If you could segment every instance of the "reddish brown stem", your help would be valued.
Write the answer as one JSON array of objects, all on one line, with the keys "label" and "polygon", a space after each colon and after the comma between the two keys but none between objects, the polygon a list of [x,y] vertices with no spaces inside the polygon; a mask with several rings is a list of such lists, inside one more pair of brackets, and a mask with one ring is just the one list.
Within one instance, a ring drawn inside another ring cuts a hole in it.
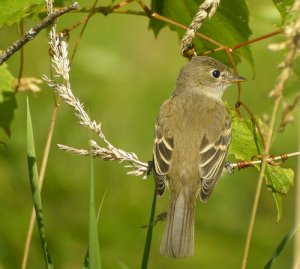
[{"label": "reddish brown stem", "polygon": [[[155,12],[151,11],[151,9],[142,1],[137,1],[137,2],[143,9],[148,17],[151,18],[159,20],[175,26],[182,29],[187,30],[188,28],[188,26],[184,25],[173,20],[163,16]],[[200,33],[197,33],[196,35],[201,38],[219,47],[223,47],[223,45],[212,39]]]},{"label": "reddish brown stem", "polygon": [[277,35],[282,33],[284,31],[281,29],[276,31],[275,31],[262,36],[256,38],[248,41],[243,42],[233,47],[231,47],[232,52],[233,51],[239,49],[241,47],[246,46],[250,44],[254,43],[258,41],[260,41],[267,38]]},{"label": "reddish brown stem", "polygon": [[[100,12],[106,15],[110,13],[127,13],[131,14],[131,12],[123,11],[125,12],[119,11],[121,12],[114,12],[121,8],[134,1],[135,0],[127,0],[117,4],[112,7],[97,7],[96,9],[96,3],[99,1],[95,1],[92,8],[90,9],[85,9],[85,8],[78,11],[85,11],[89,12],[89,14],[83,18],[77,23],[61,31],[67,33],[67,34],[73,30],[74,30],[83,24],[86,24],[89,19],[98,12]],[[74,54],[74,49],[73,52]]]},{"label": "reddish brown stem", "polygon": [[72,62],[76,53],[78,47],[81,40],[81,38],[86,28],[88,22],[91,17],[95,14],[94,11],[97,4],[98,0],[95,0],[95,1],[92,7],[90,12],[86,18],[85,17],[84,24],[80,33],[76,41],[72,54],[70,58],[70,62]]},{"label": "reddish brown stem", "polygon": [[115,10],[121,8],[134,1],[136,0],[126,0],[124,1],[119,3],[113,6],[112,9]]}]

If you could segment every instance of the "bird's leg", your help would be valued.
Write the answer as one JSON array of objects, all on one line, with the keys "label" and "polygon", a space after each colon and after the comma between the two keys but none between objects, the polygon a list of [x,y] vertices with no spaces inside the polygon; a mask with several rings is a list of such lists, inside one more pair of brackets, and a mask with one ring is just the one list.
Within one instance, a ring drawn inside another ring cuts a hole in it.
[{"label": "bird's leg", "polygon": [[224,167],[226,169],[229,174],[233,174],[234,170],[234,166],[229,162],[225,162]]},{"label": "bird's leg", "polygon": [[150,175],[152,170],[154,166],[153,163],[153,161],[148,161],[148,166],[146,174],[148,178],[149,174]]}]

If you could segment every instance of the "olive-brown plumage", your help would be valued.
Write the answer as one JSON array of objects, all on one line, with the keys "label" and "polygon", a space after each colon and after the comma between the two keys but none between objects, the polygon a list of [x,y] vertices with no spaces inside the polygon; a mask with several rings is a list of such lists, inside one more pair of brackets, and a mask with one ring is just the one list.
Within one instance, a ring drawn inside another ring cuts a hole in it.
[{"label": "olive-brown plumage", "polygon": [[161,255],[176,258],[192,256],[194,251],[194,219],[196,198],[199,194],[201,202],[206,202],[222,172],[227,152],[231,138],[230,117],[222,99],[223,91],[233,82],[245,80],[236,75],[222,63],[212,58],[203,56],[197,56],[184,66],[179,73],[175,89],[172,95],[161,107],[156,122],[153,152],[154,174],[158,195],[163,195],[165,188],[165,180],[169,183],[170,199],[165,231],[161,246]]}]

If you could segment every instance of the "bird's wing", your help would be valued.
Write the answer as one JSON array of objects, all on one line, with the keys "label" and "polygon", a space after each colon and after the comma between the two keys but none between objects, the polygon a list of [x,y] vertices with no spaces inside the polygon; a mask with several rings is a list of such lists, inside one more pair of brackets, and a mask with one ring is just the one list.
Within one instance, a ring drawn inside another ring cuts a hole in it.
[{"label": "bird's wing", "polygon": [[[155,126],[155,134],[153,150],[154,177],[155,179],[157,194],[161,196],[164,192],[165,188],[165,180],[170,168],[172,153],[174,147],[174,143],[172,135],[170,134],[169,125],[168,115],[163,115],[160,113],[158,116],[156,125]],[[160,109],[166,114],[173,108],[171,102],[165,102],[163,106],[164,106],[164,110]]]},{"label": "bird's wing", "polygon": [[[231,139],[231,126],[230,117],[225,110],[225,119],[220,121],[220,116],[216,116],[213,120],[210,127],[204,135],[200,147],[199,166],[199,173],[201,180],[201,187],[200,198],[202,202],[207,201],[212,191],[215,184],[221,175],[224,165],[225,159]],[[220,122],[224,122],[226,123],[220,126]]]}]

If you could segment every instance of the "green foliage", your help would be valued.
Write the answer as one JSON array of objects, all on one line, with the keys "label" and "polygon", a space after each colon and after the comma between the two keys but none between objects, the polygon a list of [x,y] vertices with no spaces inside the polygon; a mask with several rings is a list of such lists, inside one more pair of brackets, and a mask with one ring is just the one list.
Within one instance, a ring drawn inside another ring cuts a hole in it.
[{"label": "green foliage", "polygon": [[[13,76],[7,68],[7,66],[8,65],[4,64],[0,66],[0,93],[7,92],[12,92],[14,91],[13,86],[14,78]],[[3,102],[5,98],[3,98],[5,97],[0,95],[0,102]]]},{"label": "green foliage", "polygon": [[[258,132],[250,118],[240,118],[236,111],[229,108],[230,113],[232,122],[232,140],[231,145],[229,149],[229,154],[234,156],[236,160],[251,160],[255,156],[263,154],[263,146]],[[275,166],[267,165],[265,176],[266,183],[269,189],[272,193],[275,200],[277,211],[277,220],[279,221],[282,215],[282,196],[288,193],[289,189],[293,184],[294,176],[294,171],[291,169],[282,168],[281,166]],[[260,119],[256,119],[262,128],[262,122]],[[256,168],[260,171],[260,165],[255,165]]]},{"label": "green foliage", "polygon": [[[248,7],[245,0],[229,0],[225,1],[222,1],[216,13],[211,20],[206,20],[200,30],[200,32],[209,37],[226,46],[233,46],[248,40],[251,34],[251,31],[248,24],[249,20],[249,14]],[[189,25],[196,14],[198,10],[199,4],[203,1],[195,0],[152,0],[152,10],[162,15],[187,26]],[[238,62],[243,58],[249,62],[254,68],[254,62],[249,45],[236,50],[233,56],[236,62]],[[205,51],[217,48],[208,42],[199,38],[195,38],[193,41],[197,52],[200,54]],[[150,22],[150,27],[157,36],[159,32],[166,24],[162,22],[152,19]],[[215,53],[214,57],[228,64],[229,62],[227,55],[223,52],[219,53]],[[180,38],[181,38],[186,31],[170,25],[170,28],[178,33]]]},{"label": "green foliage", "polygon": [[251,160],[252,157],[258,155],[262,153],[262,144],[257,131],[254,134],[254,125],[250,118],[240,118],[236,111],[232,109],[229,109],[231,117],[232,123],[232,139],[231,144],[229,150],[229,154],[234,155],[237,160]]},{"label": "green foliage", "polygon": [[5,24],[10,25],[14,23],[18,22],[23,18],[29,15],[35,14],[41,10],[44,6],[45,5],[43,0],[1,0],[0,9],[0,27],[4,25]]},{"label": "green foliage", "polygon": [[27,155],[29,175],[29,179],[31,188],[34,207],[35,210],[37,223],[43,252],[46,266],[46,268],[51,269],[53,268],[49,252],[45,234],[44,225],[42,209],[41,196],[39,186],[38,171],[36,162],[36,158],[34,142],[34,138],[30,111],[28,99],[27,100]]},{"label": "green foliage", "polygon": [[8,65],[4,64],[0,67],[0,128],[2,128],[9,137],[10,135],[10,126],[13,120],[14,116],[14,111],[17,107],[13,86],[14,78],[10,72],[8,71],[7,66]]},{"label": "green foliage", "polygon": [[298,224],[297,226],[293,227],[283,239],[277,247],[274,253],[270,259],[265,266],[264,269],[270,269],[275,261],[282,252],[283,251],[285,247],[288,243],[294,236],[300,227]]},{"label": "green foliage", "polygon": [[281,166],[269,166],[268,164],[266,171],[265,177],[266,179],[266,183],[268,187],[272,192],[273,196],[275,200],[277,211],[277,221],[281,220],[282,214],[282,196],[288,193],[289,189],[293,184],[294,176],[294,171],[291,169],[282,168]]},{"label": "green foliage", "polygon": [[282,20],[282,24],[284,24],[287,18],[288,20],[289,16],[289,13],[292,6],[294,2],[294,0],[273,0],[274,5],[275,5],[279,12],[281,16]]}]

